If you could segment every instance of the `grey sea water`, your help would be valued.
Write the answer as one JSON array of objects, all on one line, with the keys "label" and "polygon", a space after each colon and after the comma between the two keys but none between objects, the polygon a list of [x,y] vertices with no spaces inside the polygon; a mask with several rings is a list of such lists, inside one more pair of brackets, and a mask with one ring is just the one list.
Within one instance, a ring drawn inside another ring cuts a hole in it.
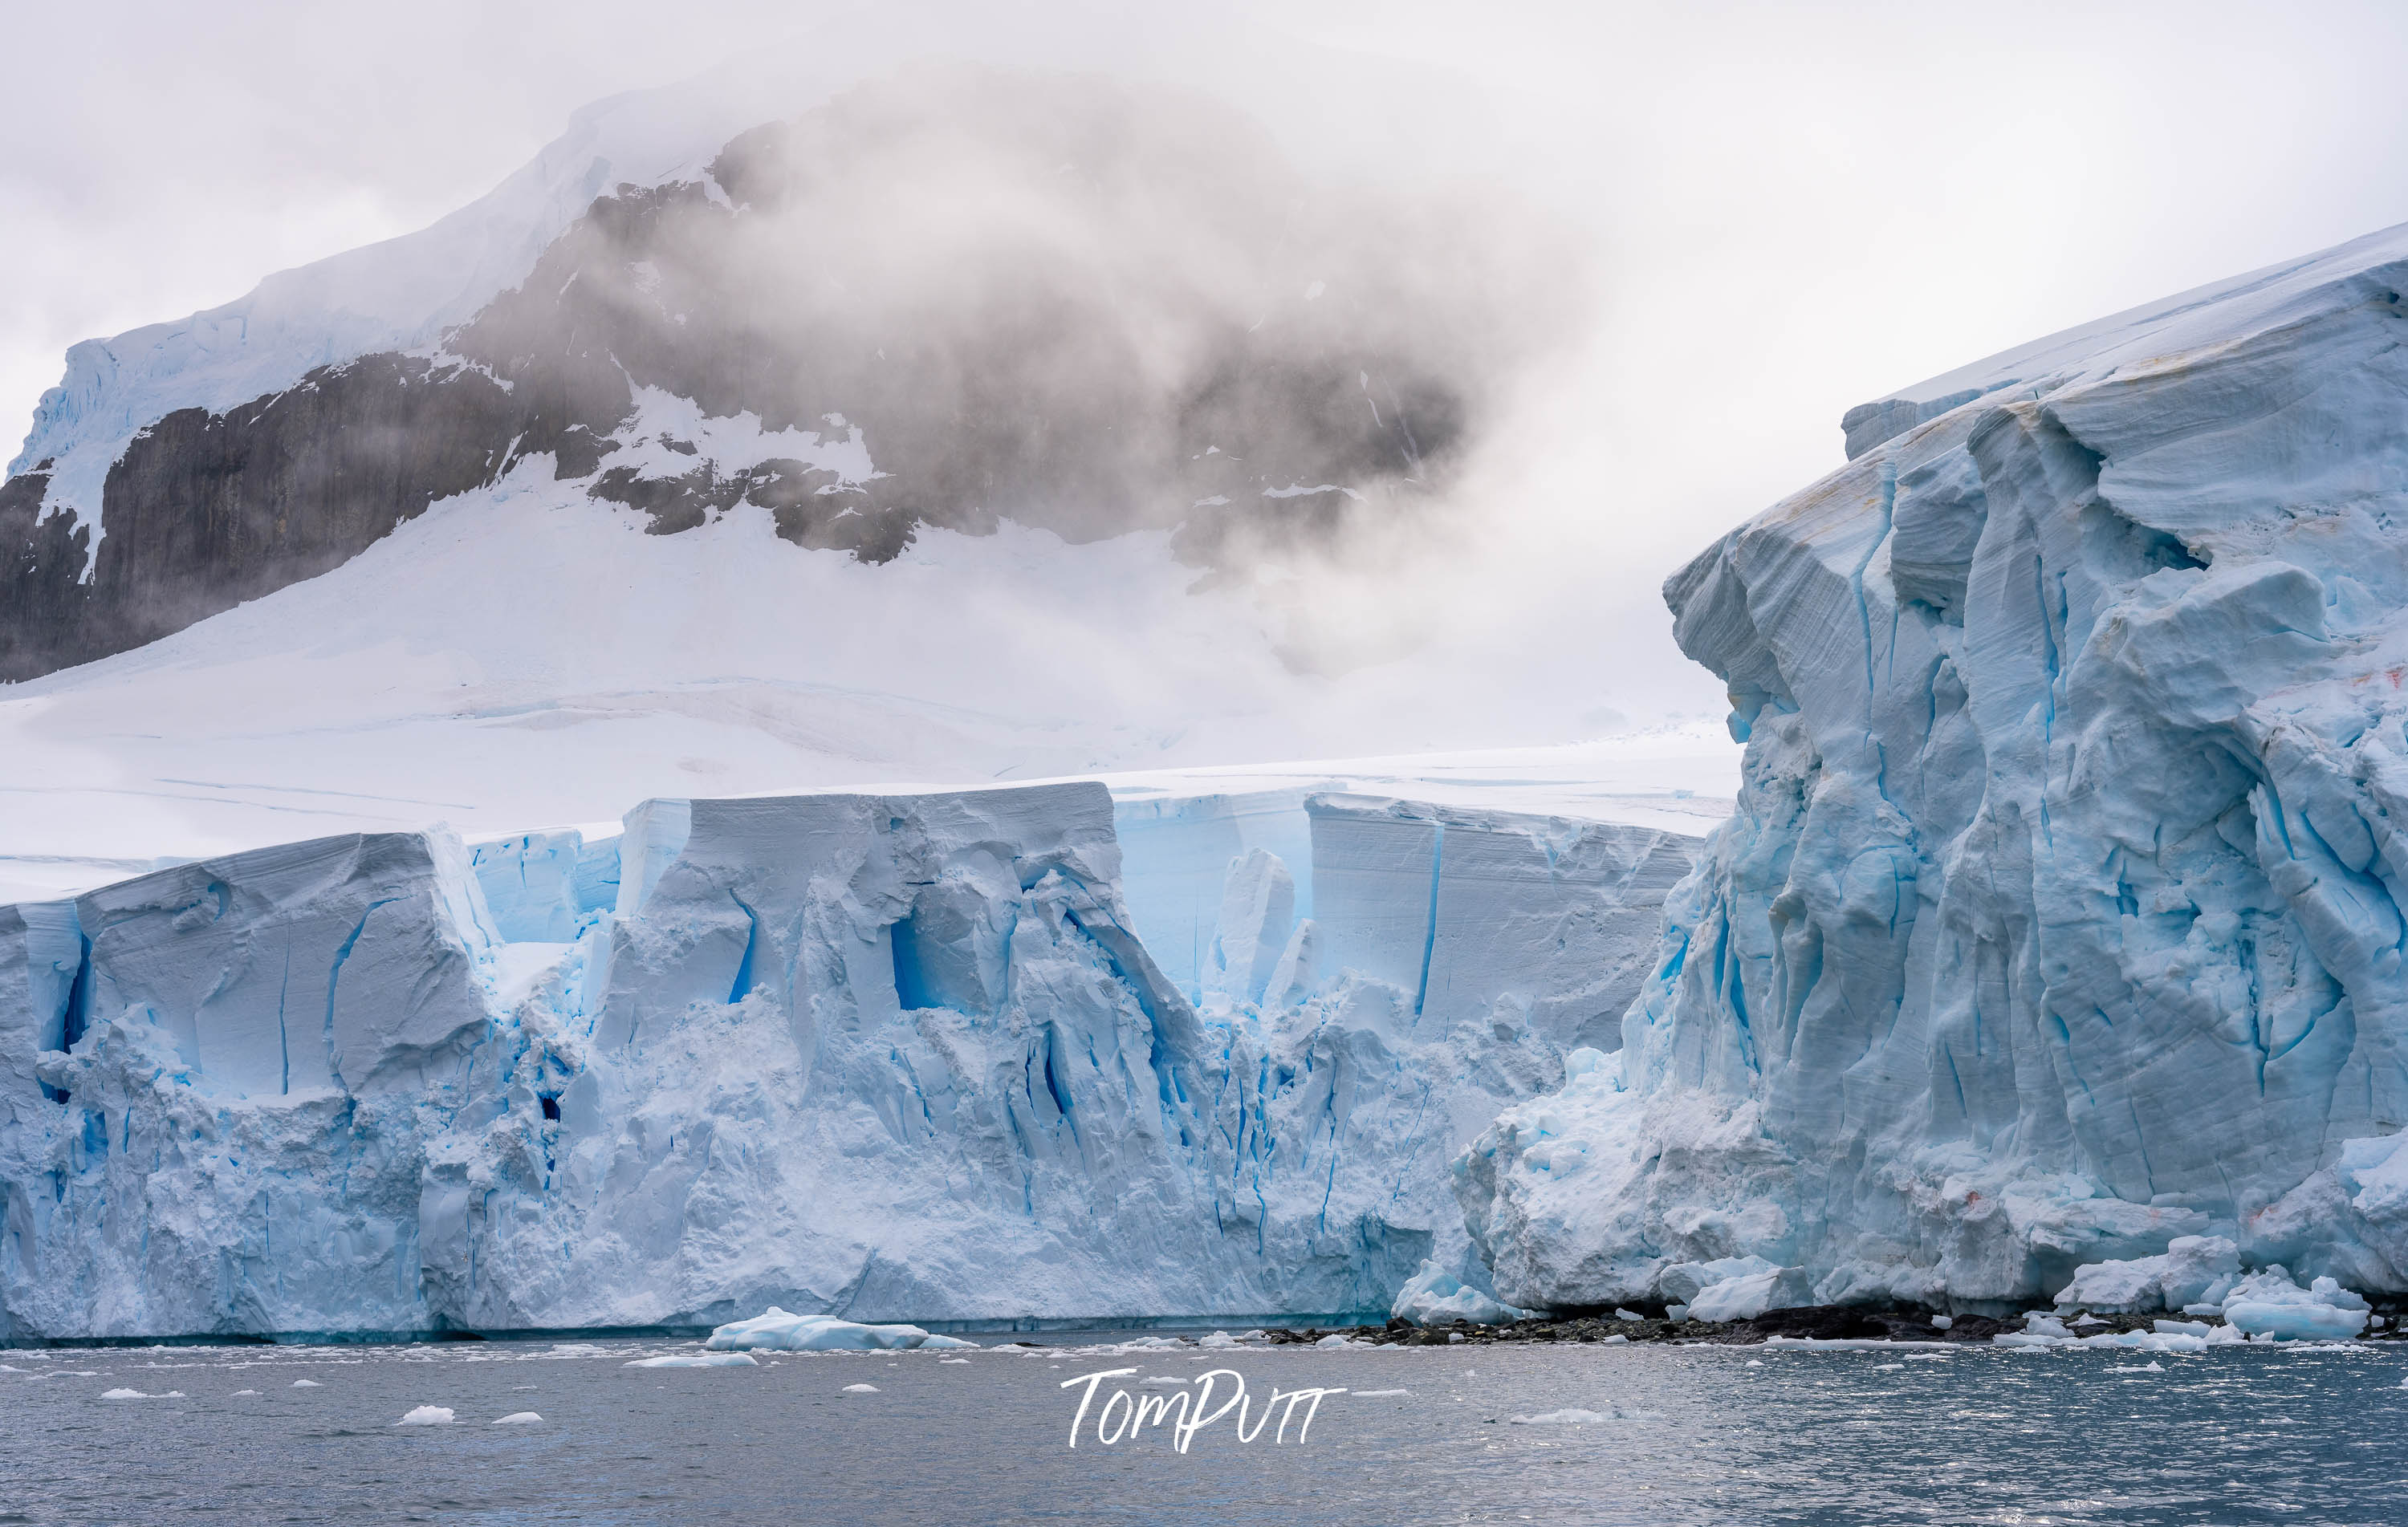
[{"label": "grey sea water", "polygon": [[[1059,1347],[1022,1353],[766,1354],[757,1368],[642,1369],[629,1360],[695,1348],[691,1342],[0,1351],[0,1522],[1160,1523],[2401,1523],[2408,1520],[2408,1353],[2395,1349],[2224,1351],[2195,1357],[1975,1349],[1950,1353],[1659,1347],[1113,1351]],[[1100,1389],[1234,1368],[1255,1395],[1311,1385],[1405,1393],[1328,1397],[1305,1440],[1240,1442],[1229,1420],[1201,1431],[1182,1456],[1164,1427],[1112,1446],[1066,1446],[1079,1393],[1063,1380],[1116,1366],[1139,1370]],[[395,1425],[410,1409],[449,1407],[452,1425]],[[1513,1420],[1569,1408],[1601,1418],[1576,1425]],[[542,1421],[499,1427],[498,1417],[532,1409]]]}]

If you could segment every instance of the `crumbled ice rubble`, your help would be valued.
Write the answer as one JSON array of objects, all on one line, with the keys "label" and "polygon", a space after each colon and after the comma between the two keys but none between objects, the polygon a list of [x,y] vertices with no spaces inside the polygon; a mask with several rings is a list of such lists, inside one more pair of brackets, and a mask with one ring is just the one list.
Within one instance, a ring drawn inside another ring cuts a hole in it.
[{"label": "crumbled ice rubble", "polygon": [[[2408,892],[2407,593],[2398,486],[2408,479],[2399,376],[2408,227],[2399,227],[2038,342],[1852,411],[1847,464],[1726,535],[1666,583],[1679,645],[1726,681],[1745,758],[1738,809],[1667,903],[1656,971],[1626,1017],[1612,1073],[1508,1108],[1462,1159],[1457,1189],[1502,1301],[1559,1307],[1649,1303],[1668,1264],[1742,1253],[1805,1269],[1817,1303],[2045,1304],[2052,1267],[2157,1259],[2182,1237],[2229,1237],[2243,1262],[2382,1291],[2408,1287],[2408,991],[2399,948]],[[2357,1310],[2291,1296],[2238,1306],[2264,1334],[2355,1329]]]},{"label": "crumbled ice rubble", "polygon": [[2071,1283],[2054,1298],[2058,1308],[2137,1314],[2161,1310],[2180,1312],[2196,1304],[2218,1305],[2241,1278],[2242,1268],[2237,1243],[2224,1236],[2182,1236],[2172,1239],[2165,1253],[2152,1257],[2096,1263],[2078,1268]]},{"label": "crumbled ice rubble", "polygon": [[1498,1324],[1531,1317],[1534,1312],[1510,1306],[1442,1268],[1434,1259],[1425,1259],[1415,1276],[1406,1283],[1392,1305],[1391,1315],[1425,1326],[1449,1324],[1460,1320],[1477,1324]]},{"label": "crumbled ice rubble", "polygon": [[1686,1319],[1723,1321],[1753,1319],[1775,1308],[1794,1307],[1813,1302],[1802,1268],[1779,1266],[1760,1257],[1751,1255],[1698,1263],[1676,1263],[1667,1267],[1657,1280],[1665,1299],[1684,1306]]},{"label": "crumbled ice rubble", "polygon": [[624,1366],[641,1368],[692,1368],[757,1366],[757,1361],[747,1352],[703,1352],[671,1354],[627,1362]]},{"label": "crumbled ice rubble", "polygon": [[710,1350],[893,1350],[976,1348],[977,1342],[930,1333],[912,1324],[863,1324],[823,1315],[794,1315],[773,1306],[759,1316],[716,1327],[704,1345]]},{"label": "crumbled ice rubble", "polygon": [[394,1424],[406,1426],[437,1425],[453,1424],[455,1420],[454,1411],[450,1407],[427,1405],[411,1408]]},{"label": "crumbled ice rubble", "polygon": [[2178,1238],[2162,1256],[2085,1266],[2056,1302],[2060,1311],[2093,1305],[2127,1312],[2172,1306],[2187,1313],[2221,1315],[2223,1325],[2200,1320],[2156,1320],[2152,1331],[2078,1336],[2062,1320],[2042,1311],[2027,1315],[2025,1332],[2001,1334],[1993,1341],[2007,1346],[2086,1345],[2180,1351],[2241,1341],[2350,1340],[2364,1333],[2372,1317],[2368,1301],[2327,1276],[2301,1288],[2280,1264],[2242,1276],[2234,1243],[2220,1237]]},{"label": "crumbled ice rubble", "polygon": [[2358,1336],[2366,1327],[2371,1309],[2364,1297],[2342,1288],[2334,1278],[2318,1276],[2305,1290],[2294,1283],[2286,1270],[2278,1265],[2243,1277],[2223,1299],[2223,1316],[2229,1326],[2258,1340],[2347,1340]]}]

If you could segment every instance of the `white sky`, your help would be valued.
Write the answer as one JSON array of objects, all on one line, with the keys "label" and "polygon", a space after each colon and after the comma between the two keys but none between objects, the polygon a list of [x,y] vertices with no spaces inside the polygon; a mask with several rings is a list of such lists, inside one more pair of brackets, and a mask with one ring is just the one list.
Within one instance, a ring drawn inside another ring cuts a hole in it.
[{"label": "white sky", "polygon": [[[1428,5],[1326,0],[1321,5],[1231,6],[1200,22],[1164,22],[1170,7],[1054,4],[1018,13],[1095,55],[1221,70],[1231,92],[1287,114],[1290,138],[1399,176],[1494,178],[1587,228],[1610,313],[1599,346],[1553,398],[1525,531],[1539,526],[1623,624],[1637,668],[1673,669],[1650,584],[1727,526],[1839,463],[1839,414],[1885,391],[2102,313],[2408,219],[2407,4],[2274,4]],[[14,62],[0,115],[0,460],[12,451],[66,344],[230,300],[266,272],[419,226],[490,188],[595,97],[688,76],[775,35],[805,45],[834,7],[728,0],[506,4],[441,0],[372,8],[276,0],[211,7],[125,0],[37,7],[16,0],[2,29]],[[1395,80],[1384,93],[1316,93],[1311,44],[1375,57]],[[1194,64],[1198,29],[1223,39],[1209,66]],[[1657,702],[1699,689],[1695,673],[1675,676]]]}]

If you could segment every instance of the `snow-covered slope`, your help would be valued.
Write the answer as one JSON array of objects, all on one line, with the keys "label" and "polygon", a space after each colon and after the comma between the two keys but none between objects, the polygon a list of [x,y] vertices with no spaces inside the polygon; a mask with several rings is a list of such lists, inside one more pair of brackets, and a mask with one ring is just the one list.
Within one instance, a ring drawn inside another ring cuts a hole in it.
[{"label": "snow-covered slope", "polygon": [[2334,1276],[2356,1289],[2408,1289],[2408,1159],[2395,1150],[2408,1119],[2408,245],[2398,229],[2078,332],[1903,394],[1929,406],[1856,439],[1853,463],[1727,535],[1667,584],[1684,648],[1727,679],[1746,753],[1740,809],[1671,898],[1656,978],[1626,1020],[1623,1053],[1553,1096],[1510,1110],[1462,1163],[1462,1197],[1509,1303],[1588,1306],[1658,1296],[1671,1266],[1748,1256],[1802,1272],[1814,1298],[2024,1303],[2064,1287],[2078,1264],[2154,1255],[2182,1234],[2230,1236],[2245,1263]]},{"label": "snow-covered slope", "polygon": [[[0,900],[69,894],[149,868],[155,858],[212,856],[321,833],[420,830],[441,821],[469,836],[616,819],[629,802],[653,795],[989,783],[1128,771],[1132,789],[1191,794],[1276,787],[1347,788],[1703,832],[1735,792],[1737,748],[1706,723],[1566,748],[1505,747],[1582,734],[1587,652],[1462,644],[1331,678],[1294,673],[1281,660],[1280,629],[1239,589],[1197,591],[1159,531],[1073,545],[1053,533],[1007,524],[984,537],[934,530],[882,566],[779,539],[766,511],[740,505],[716,522],[673,537],[645,536],[638,518],[578,495],[563,502],[538,463],[495,485],[438,505],[344,565],[126,654],[0,690]],[[1360,756],[1413,752],[1483,737],[1493,751],[1443,758]],[[1230,760],[1325,760],[1231,767]]]},{"label": "snow-covered slope", "polygon": [[218,307],[72,347],[61,383],[42,397],[22,448],[7,470],[11,478],[50,461],[43,506],[92,528],[93,551],[106,532],[101,510],[106,476],[136,434],[167,414],[193,407],[215,412],[282,392],[311,371],[380,350],[409,350],[430,344],[525,277],[540,253],[597,197],[624,183],[643,187],[700,176],[720,146],[766,109],[759,94],[715,75],[710,87],[639,92],[599,102],[576,113],[565,133],[492,193],[419,232],[270,276],[249,294]]},{"label": "snow-covered slope", "polygon": [[[1158,796],[1123,807],[1141,849],[1125,872],[1109,792],[1095,782],[972,792],[646,801],[613,836],[532,833],[464,849],[446,834],[345,835],[176,867],[62,902],[0,908],[0,1334],[26,1336],[651,1325],[714,1321],[764,1307],[926,1320],[1381,1311],[1424,1260],[1477,1277],[1445,1164],[1498,1109],[1560,1080],[1565,1042],[1611,1020],[1642,970],[1627,957],[1697,841],[1642,829],[1296,792],[1242,804]],[[1217,856],[1222,871],[1209,923],[1196,924],[1179,892]],[[1296,871],[1261,847],[1225,856],[1237,818],[1301,853]],[[1211,970],[1174,979],[1149,950],[1202,948]]]},{"label": "snow-covered slope", "polygon": [[76,348],[0,492],[0,679],[23,679],[135,647],[341,565],[436,504],[490,488],[524,463],[540,465],[555,501],[607,503],[664,540],[757,508],[786,542],[891,562],[927,526],[986,535],[1004,518],[1084,541],[1139,530],[1175,531],[1182,560],[1242,583],[1258,564],[1412,521],[1488,423],[1498,389],[1558,339],[1560,316],[1527,317],[1555,290],[1529,239],[1465,231],[1453,208],[1312,179],[1244,117],[1197,95],[1081,76],[927,65],[832,93],[817,76],[722,91],[693,86],[605,102],[494,193],[422,233],[276,277],[228,307]]}]

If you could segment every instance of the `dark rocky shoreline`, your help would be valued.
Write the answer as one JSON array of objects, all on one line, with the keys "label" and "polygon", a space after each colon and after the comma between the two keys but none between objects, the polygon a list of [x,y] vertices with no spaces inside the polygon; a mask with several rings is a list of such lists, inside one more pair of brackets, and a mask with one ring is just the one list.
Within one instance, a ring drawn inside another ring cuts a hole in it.
[{"label": "dark rocky shoreline", "polygon": [[[1994,1336],[2025,1329],[2021,1315],[2002,1319],[1976,1314],[1954,1315],[1945,1328],[1934,1324],[1934,1312],[1919,1308],[1851,1306],[1821,1306],[1783,1309],[1738,1321],[1670,1320],[1658,1315],[1631,1320],[1608,1314],[1526,1320],[1494,1326],[1464,1321],[1421,1328],[1398,1317],[1382,1325],[1269,1331],[1266,1337],[1272,1345],[1308,1345],[1334,1334],[1402,1346],[1469,1344],[1599,1344],[1617,1338],[1629,1343],[1758,1345],[1772,1337],[1990,1345]],[[2153,1330],[2156,1320],[2184,1318],[2160,1314],[2089,1316],[2078,1329],[2083,1335]],[[2398,1340],[2403,1337],[2399,1312],[2376,1306],[2388,1317],[2384,1327],[2367,1332],[2360,1340]]]}]

